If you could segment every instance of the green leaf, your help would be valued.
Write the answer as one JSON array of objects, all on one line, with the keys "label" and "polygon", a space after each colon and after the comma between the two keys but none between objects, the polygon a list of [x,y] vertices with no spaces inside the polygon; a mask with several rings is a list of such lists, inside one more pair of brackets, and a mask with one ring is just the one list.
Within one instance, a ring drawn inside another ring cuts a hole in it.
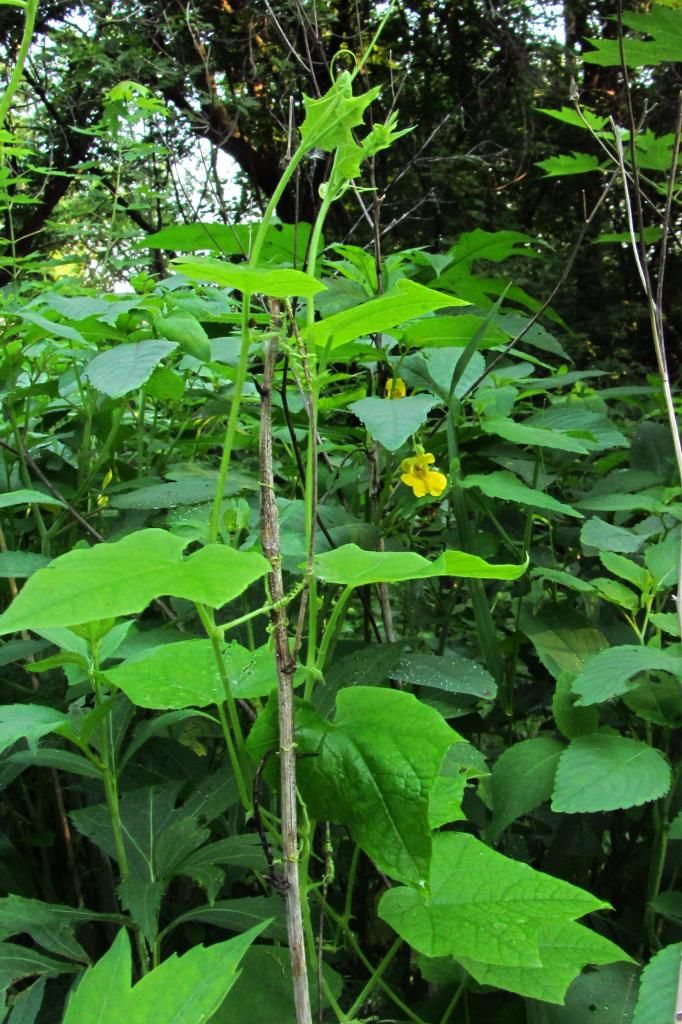
[{"label": "green leaf", "polygon": [[[125,693],[136,706],[156,709],[179,709],[192,706],[201,707],[224,702],[226,696],[212,643],[208,640],[194,639],[150,648],[143,657],[136,658],[105,670],[106,678]],[[274,654],[267,645],[253,652],[236,643],[221,644],[222,658],[233,696],[243,698],[267,697],[276,684]]]},{"label": "green leaf", "polygon": [[392,328],[424,314],[442,308],[469,304],[461,300],[406,279],[401,279],[393,290],[379,297],[330,316],[310,327],[303,333],[308,344],[324,348],[328,343],[332,351],[340,346],[361,336],[388,331]]},{"label": "green leaf", "polygon": [[648,571],[633,560],[613,552],[603,551],[599,556],[602,563],[609,572],[626,580],[643,592],[648,592],[653,581]]},{"label": "green leaf", "polygon": [[623,702],[629,709],[645,721],[670,728],[678,728],[682,723],[682,687],[679,679],[666,674],[661,676],[656,675],[635,685],[623,695]]},{"label": "green leaf", "polygon": [[[195,222],[171,226],[148,236],[136,243],[138,247],[183,251],[206,250],[228,255],[249,255],[260,223],[226,225],[221,223]],[[260,263],[277,261],[304,264],[311,229],[309,223],[299,222],[295,224],[273,224],[268,227],[260,256]]]},{"label": "green leaf", "polygon": [[238,977],[237,968],[248,947],[262,930],[261,924],[245,934],[209,947],[197,946],[180,957],[174,954],[142,978],[131,988],[131,957],[129,940],[125,928],[121,930],[109,951],[96,965],[86,971],[78,987],[69,1000],[63,1024],[119,1024],[123,1019],[129,1024],[147,1024],[154,1020],[169,1024],[203,1024],[222,1002]]},{"label": "green leaf", "polygon": [[197,318],[188,313],[178,312],[162,317],[156,317],[153,324],[161,338],[166,338],[173,343],[177,343],[184,352],[204,362],[211,361],[211,347],[208,335]]},{"label": "green leaf", "polygon": [[543,929],[573,920],[608,905],[583,890],[538,871],[523,863],[508,859],[468,834],[445,832],[434,835],[430,883],[423,888],[394,887],[383,894],[379,904],[379,916],[416,950],[430,957],[448,956],[472,958],[480,963],[520,967],[541,967],[540,936]]},{"label": "green leaf", "polygon": [[448,347],[455,346],[463,349],[485,325],[485,330],[478,347],[483,348],[503,344],[508,340],[509,334],[493,323],[486,324],[485,318],[471,314],[458,314],[422,318],[408,325],[403,332],[403,341],[410,347]]},{"label": "green leaf", "polygon": [[27,978],[44,976],[49,977],[64,973],[73,973],[76,969],[74,964],[55,959],[17,944],[5,942],[0,942],[0,992],[4,992],[9,986]]},{"label": "green leaf", "polygon": [[608,964],[613,962],[631,960],[629,956],[607,939],[574,922],[561,922],[541,929],[538,934],[539,954],[542,963],[542,967],[513,967],[481,964],[467,957],[460,957],[459,961],[479,984],[490,985],[529,997],[562,1005],[569,985],[586,965]]},{"label": "green leaf", "polygon": [[529,246],[534,240],[524,233],[506,230],[489,231],[477,228],[472,231],[463,233],[449,251],[450,266],[459,265],[470,269],[474,261],[483,259],[494,262],[501,262],[513,256],[522,256],[533,257],[537,255]]},{"label": "green leaf", "polygon": [[604,732],[574,738],[560,757],[552,801],[552,810],[563,813],[590,813],[632,807],[660,798],[669,791],[671,776],[670,767],[660,752],[643,742]]},{"label": "green leaf", "polygon": [[505,500],[578,518],[583,518],[580,512],[537,489],[529,487],[518,479],[515,475],[507,471],[499,471],[483,475],[472,474],[463,478],[460,485],[465,488],[477,487],[489,497]]},{"label": "green leaf", "polygon": [[519,578],[525,571],[527,564],[515,565],[506,564],[494,565],[477,556],[458,551],[446,551],[435,561],[431,562],[414,552],[380,552],[364,550],[353,544],[347,544],[315,557],[313,567],[315,575],[326,582],[346,585],[359,586],[381,582],[394,583],[414,579],[424,579],[442,576],[459,576],[464,578],[497,579],[511,580]]},{"label": "green leaf", "polygon": [[175,344],[168,341],[150,339],[131,344],[122,344],[99,354],[88,364],[83,373],[95,389],[112,398],[118,398],[138,389],[147,381],[158,364],[176,348]]},{"label": "green leaf", "polygon": [[655,911],[658,914],[677,924],[682,924],[682,892],[675,890],[661,892],[650,901],[650,905]]},{"label": "green leaf", "polygon": [[26,489],[16,491],[8,492],[0,495],[0,508],[4,508],[15,507],[23,505],[37,504],[49,506],[64,507],[63,502],[50,495],[36,490]]},{"label": "green leaf", "polygon": [[29,744],[33,745],[43,736],[49,733],[58,731],[61,727],[68,723],[68,718],[53,708],[29,704],[0,705],[0,752],[5,750],[21,739],[27,740]]},{"label": "green leaf", "polygon": [[[210,1024],[235,1024],[240,1021],[248,1024],[293,1024],[298,1024],[293,998],[289,949],[282,947],[256,945],[249,949],[243,959],[240,976],[227,998],[211,1019]],[[342,983],[341,976],[324,962],[322,969],[327,989],[337,1000],[341,993]],[[317,1005],[317,979],[309,972],[311,1005]],[[328,1006],[324,990],[321,994],[323,1006]]]},{"label": "green leaf", "polygon": [[166,934],[185,922],[196,922],[236,932],[245,932],[249,929],[258,928],[268,937],[280,942],[286,942],[287,934],[283,902],[279,896],[254,896],[215,901],[213,904],[192,908],[173,920],[166,930]]},{"label": "green leaf", "polygon": [[591,154],[573,151],[569,154],[563,154],[541,161],[537,161],[536,165],[545,171],[545,177],[551,177],[585,173],[601,169],[599,158]]},{"label": "green leaf", "polygon": [[497,691],[495,680],[484,667],[472,660],[454,652],[448,652],[441,656],[431,654],[409,653],[400,655],[391,672],[394,677],[412,685],[433,688],[456,694],[469,694],[485,700],[493,700]]},{"label": "green leaf", "polygon": [[638,673],[655,670],[669,672],[682,679],[682,645],[678,644],[664,650],[638,645],[619,645],[600,652],[593,657],[573,683],[573,691],[579,695],[578,704],[582,706],[603,702],[628,691],[630,679]]},{"label": "green leaf", "polygon": [[577,576],[570,572],[540,567],[532,570],[529,575],[533,578],[538,578],[547,580],[581,593],[593,593],[593,588],[591,583]]},{"label": "green leaf", "polygon": [[526,1001],[527,1024],[597,1024],[631,1024],[637,989],[639,969],[636,965],[617,963],[598,967],[577,977],[567,992],[564,1006],[557,1007],[545,1002]]},{"label": "green leaf", "polygon": [[644,561],[653,579],[653,588],[656,592],[677,586],[679,579],[680,545],[680,535],[679,530],[674,530],[659,543],[648,546],[644,553]]},{"label": "green leaf", "polygon": [[675,1021],[676,999],[682,954],[682,943],[676,943],[659,950],[642,972],[639,994],[633,1018],[633,1024],[666,1024]]},{"label": "green leaf", "polygon": [[646,537],[624,528],[606,522],[598,517],[591,517],[582,527],[580,538],[583,548],[587,549],[592,548],[597,549],[601,554],[604,550],[631,554],[640,550],[645,543]]},{"label": "green leaf", "polygon": [[304,94],[305,117],[300,127],[301,138],[306,150],[317,148],[330,152],[349,138],[351,129],[362,125],[364,112],[369,105],[380,93],[380,89],[376,87],[356,97],[353,96],[353,79],[349,72],[343,71],[336,77],[328,91],[318,99],[314,99]]},{"label": "green leaf", "polygon": [[449,748],[441,765],[430,794],[429,805],[429,824],[433,830],[454,821],[465,820],[465,815],[461,806],[468,780],[483,778],[490,774],[485,758],[472,744],[466,741],[455,743]]},{"label": "green leaf", "polygon": [[142,932],[149,945],[153,947],[157,939],[159,914],[164,891],[164,886],[161,882],[130,876],[120,882],[117,888],[120,905],[128,914],[133,922]]},{"label": "green leaf", "polygon": [[98,767],[85,757],[63,750],[42,746],[35,750],[18,751],[10,755],[7,760],[9,764],[25,766],[29,765],[52,768],[93,779],[101,780],[102,774]]},{"label": "green leaf", "polygon": [[515,744],[504,751],[495,763],[492,770],[491,783],[493,816],[487,830],[487,837],[493,843],[503,830],[516,819],[530,812],[551,798],[558,759],[565,748],[563,743],[550,737],[535,737]]},{"label": "green leaf", "polygon": [[[110,506],[114,508],[151,509],[168,509],[180,506],[208,504],[214,499],[217,483],[217,478],[210,476],[192,476],[164,483],[141,487],[122,494],[112,494],[109,501]],[[246,487],[256,488],[256,482],[238,471],[229,475],[224,495],[235,494]]]},{"label": "green leaf", "polygon": [[599,651],[609,646],[606,638],[585,619],[573,611],[568,604],[562,604],[544,606],[538,614],[532,615],[522,612],[520,623],[521,630],[528,636],[545,668],[557,679],[562,672],[568,672],[575,676],[579,675],[587,661]]},{"label": "green leaf", "polygon": [[33,552],[15,551],[0,552],[0,578],[6,578],[11,577],[17,579],[27,578],[40,568],[46,566],[50,561],[49,557]]},{"label": "green leaf", "polygon": [[599,116],[592,111],[586,108],[581,108],[580,114],[574,107],[563,107],[559,109],[541,108],[536,108],[537,111],[561,122],[587,130],[586,125],[595,132],[602,131],[609,125],[609,117]]},{"label": "green leaf", "polygon": [[[406,692],[359,686],[339,692],[334,723],[323,719],[310,705],[300,702],[297,707],[296,728],[298,752],[316,754],[299,760],[297,781],[312,817],[346,825],[354,838],[381,870],[394,878],[418,883],[428,875],[431,844],[429,820],[429,795],[448,749],[460,738],[437,713]],[[276,741],[273,700],[251,731],[247,745],[254,760],[258,762]]]},{"label": "green leaf", "polygon": [[482,419],[481,426],[485,433],[494,434],[506,440],[522,445],[545,447],[561,451],[565,451],[588,455],[589,449],[582,441],[558,430],[545,429],[520,423],[507,418]]},{"label": "green leaf", "polygon": [[34,941],[45,949],[66,959],[89,963],[89,957],[74,935],[75,929],[83,923],[98,920],[111,920],[111,915],[44,902],[12,894],[0,900],[0,932],[4,938],[28,933]]},{"label": "green leaf", "polygon": [[[625,60],[629,67],[652,66],[667,62],[682,62],[682,9],[655,4],[648,13],[623,12],[622,17],[623,23],[628,27],[651,37],[651,41],[643,41],[626,35],[623,40]],[[582,58],[585,62],[602,66],[620,66],[622,58],[619,40],[609,39],[588,38],[593,50],[582,52]]]},{"label": "green leaf", "polygon": [[599,577],[595,577],[590,581],[595,592],[609,602],[629,611],[634,613],[638,611],[640,606],[640,601],[639,596],[621,582],[609,578]]},{"label": "green leaf", "polygon": [[309,298],[327,287],[311,275],[298,270],[257,268],[244,264],[234,264],[209,257],[178,257],[172,261],[177,272],[193,280],[212,283],[250,294],[261,294],[272,297],[284,298],[299,296]]},{"label": "green leaf", "polygon": [[569,672],[561,672],[558,677],[552,703],[552,712],[557,727],[568,740],[579,736],[591,734],[597,730],[599,723],[599,710],[595,707],[577,707],[577,695],[572,692],[572,686],[575,676]]},{"label": "green leaf", "polygon": [[130,534],[119,541],[71,551],[59,557],[31,576],[8,610],[0,618],[0,633],[29,629],[72,626],[107,618],[140,612],[155,598],[167,595],[218,607],[232,600],[271,568],[266,559],[255,551],[245,552],[212,543],[183,559],[182,552],[188,541],[158,529],[147,529]]},{"label": "green leaf", "polygon": [[42,1005],[47,978],[43,976],[15,997],[11,1014],[8,1020],[8,1024],[35,1024]]},{"label": "green leaf", "polygon": [[429,412],[439,401],[431,395],[413,395],[397,399],[391,399],[375,397],[368,397],[352,403],[348,408],[364,424],[371,436],[389,451],[395,451],[402,446],[409,437],[417,432],[426,420]]}]

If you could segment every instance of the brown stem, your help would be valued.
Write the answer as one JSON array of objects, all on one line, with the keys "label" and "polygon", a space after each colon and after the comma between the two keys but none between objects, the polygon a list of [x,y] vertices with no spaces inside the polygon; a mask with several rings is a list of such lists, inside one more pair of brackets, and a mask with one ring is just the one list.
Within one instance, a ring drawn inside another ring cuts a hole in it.
[{"label": "brown stem", "polygon": [[269,576],[270,597],[273,604],[271,619],[273,628],[278,688],[282,844],[287,927],[294,998],[297,1024],[312,1024],[312,1019],[307,974],[304,931],[298,873],[298,845],[293,678],[295,663],[289,648],[288,626],[281,566],[281,552],[278,509],[275,498],[272,447],[272,391],[277,348],[276,337],[267,341],[261,392],[261,418],[259,450],[261,499],[262,548],[272,567]]}]

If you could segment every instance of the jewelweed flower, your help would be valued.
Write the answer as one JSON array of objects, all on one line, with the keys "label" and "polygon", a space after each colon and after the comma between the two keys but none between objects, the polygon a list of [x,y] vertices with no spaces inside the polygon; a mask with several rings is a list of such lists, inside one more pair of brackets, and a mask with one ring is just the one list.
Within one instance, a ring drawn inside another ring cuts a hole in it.
[{"label": "jewelweed flower", "polygon": [[385,397],[389,399],[399,399],[406,396],[406,386],[404,380],[399,377],[394,379],[390,378],[386,381],[385,392]]},{"label": "jewelweed flower", "polygon": [[447,484],[447,477],[437,470],[428,468],[435,462],[435,455],[426,452],[404,459],[401,464],[401,481],[412,488],[415,496],[419,498],[428,494],[437,497],[441,495]]}]

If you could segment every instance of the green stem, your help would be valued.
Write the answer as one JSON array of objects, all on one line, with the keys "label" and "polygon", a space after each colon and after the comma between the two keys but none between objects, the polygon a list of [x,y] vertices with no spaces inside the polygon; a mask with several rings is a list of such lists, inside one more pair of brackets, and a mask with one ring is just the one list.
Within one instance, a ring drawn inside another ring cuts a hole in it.
[{"label": "green stem", "polygon": [[440,1024],[447,1024],[459,1001],[466,985],[466,978],[464,978],[458,986],[439,1023]]},{"label": "green stem", "polygon": [[246,810],[250,811],[251,805],[243,775],[240,758],[244,753],[244,740],[236,704],[222,654],[221,645],[221,632],[214,622],[213,612],[202,605],[197,603],[196,608],[205,630],[209,638],[225,695],[225,702],[229,716],[229,723],[222,703],[216,704],[230,761],[238,788],[241,802]]},{"label": "green stem", "polygon": [[[250,327],[251,295],[244,292],[242,304],[240,351],[218,475],[218,479],[209,524],[209,542],[214,543],[218,540],[220,524],[220,513],[237,427],[242,395],[247,373],[250,342]],[[252,267],[256,267],[269,225],[278,203],[299,162],[307,150],[304,146],[300,145],[285,170],[269,202],[254,242],[249,261]]]},{"label": "green stem", "polygon": [[323,672],[326,664],[331,645],[335,641],[346,607],[354,589],[354,585],[347,585],[335,603],[333,610],[325,627],[323,633],[317,656],[316,667],[319,672]]},{"label": "green stem", "polygon": [[347,1018],[355,1018],[374,988],[379,982],[388,967],[403,944],[403,940],[398,936],[370,977],[352,1005],[347,1012]]},{"label": "green stem", "polygon": [[[374,968],[364,953],[352,931],[346,925],[343,917],[327,905],[327,911],[333,920],[342,927],[346,940],[357,957],[370,973],[374,974]],[[409,1019],[417,1024],[429,1024],[408,1007],[391,987],[385,982],[383,978],[379,977],[376,982],[389,998]]]},{"label": "green stem", "polygon": [[[111,713],[103,716],[100,735],[101,748],[100,753],[101,761],[100,765],[105,794],[105,799],[110,820],[121,882],[125,882],[129,878],[130,870],[123,837],[118,788],[118,775],[115,763],[115,750],[111,728],[112,724]],[[98,709],[102,708],[104,702],[99,679],[99,660],[98,653],[99,641],[91,646],[92,665],[89,675],[95,698],[95,704]],[[149,954],[145,940],[138,926],[133,925],[141,971],[144,975],[149,967]]]},{"label": "green stem", "polygon": [[[480,648],[487,667],[499,686],[503,679],[503,663],[499,648],[497,636],[483,582],[478,579],[470,579],[468,583],[471,596]],[[452,477],[450,496],[452,502],[463,549],[470,553],[474,553],[474,546],[468,507],[464,491],[459,484],[459,452],[455,424],[455,405],[454,400],[447,416],[447,428],[448,448]]]},{"label": "green stem", "polygon": [[0,128],[4,128],[5,123],[13,97],[20,83],[33,34],[38,6],[38,0],[27,0],[23,5],[25,13],[24,30],[16,62],[4,93],[0,99]]}]

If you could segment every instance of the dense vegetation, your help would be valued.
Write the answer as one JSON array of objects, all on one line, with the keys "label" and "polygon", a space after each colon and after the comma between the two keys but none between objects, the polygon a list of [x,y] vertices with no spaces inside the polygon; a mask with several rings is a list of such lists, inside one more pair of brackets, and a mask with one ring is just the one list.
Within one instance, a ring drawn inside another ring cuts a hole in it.
[{"label": "dense vegetation", "polygon": [[[681,1008],[681,658],[679,589],[682,451],[676,424],[675,345],[679,338],[682,3],[565,2],[563,44],[547,9],[524,3],[327,4],[60,2],[10,0],[0,6],[0,35],[9,56],[0,103],[0,366],[0,660],[5,698],[0,710],[2,1018],[13,1024],[196,1024],[414,1021],[418,1024],[673,1024]],[[237,184],[226,184],[226,156],[237,162]]]}]

